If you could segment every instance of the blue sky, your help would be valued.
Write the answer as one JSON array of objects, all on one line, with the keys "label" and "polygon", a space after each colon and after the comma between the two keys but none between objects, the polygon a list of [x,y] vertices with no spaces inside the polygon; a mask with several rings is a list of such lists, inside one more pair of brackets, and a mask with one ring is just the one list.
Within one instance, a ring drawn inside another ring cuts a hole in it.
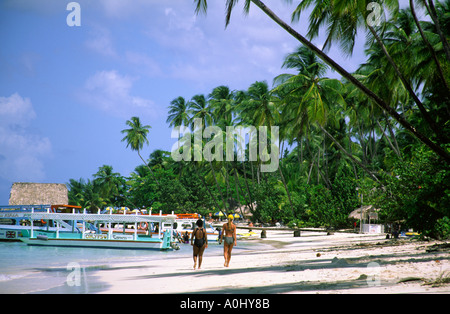
[{"label": "blue sky", "polygon": [[[138,155],[121,142],[125,121],[134,116],[140,117],[141,121],[152,126],[149,135],[150,145],[142,150],[145,157],[156,149],[170,150],[176,139],[170,139],[171,130],[165,122],[170,101],[179,96],[189,99],[197,93],[209,94],[214,87],[225,84],[234,90],[244,89],[257,80],[267,80],[271,85],[273,77],[286,71],[280,68],[284,57],[298,46],[298,42],[253,6],[248,17],[242,14],[242,1],[235,10],[228,28],[224,27],[224,1],[210,0],[207,15],[195,16],[192,0],[91,0],[77,1],[81,8],[81,26],[69,27],[66,22],[68,0],[0,0],[0,127],[0,204],[8,204],[10,187],[13,182],[67,183],[69,179],[90,178],[103,165],[112,165],[116,172],[128,176],[140,162]],[[332,49],[330,55],[351,71],[364,61],[362,44],[358,44],[352,58],[344,58],[338,50]],[[266,4],[288,22],[293,8],[280,0],[267,0]],[[301,34],[306,34],[306,17],[293,25]],[[314,42],[321,46],[320,38]]]}]

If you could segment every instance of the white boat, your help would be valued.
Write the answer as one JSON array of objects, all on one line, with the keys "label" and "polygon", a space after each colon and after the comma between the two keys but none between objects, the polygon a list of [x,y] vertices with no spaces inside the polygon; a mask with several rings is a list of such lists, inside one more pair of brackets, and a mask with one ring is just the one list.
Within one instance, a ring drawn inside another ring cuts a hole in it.
[{"label": "white boat", "polygon": [[[176,214],[176,217],[174,225],[175,236],[182,242],[183,237],[187,231],[190,240],[192,232],[197,228],[196,223],[200,217],[198,214]],[[215,228],[209,223],[204,220],[204,227],[206,231],[208,241],[218,241],[219,237],[219,231]]]},{"label": "white boat", "polygon": [[[8,206],[0,206],[0,241],[20,241],[19,239],[22,235],[22,230],[31,230],[31,223],[28,217],[25,217],[27,213],[31,213],[32,209],[35,212],[48,212],[46,211],[56,212],[61,207],[70,209],[71,211],[73,208],[80,209],[82,208],[79,206],[65,205],[10,205]],[[50,231],[56,231],[56,221],[35,220],[33,223],[35,230]],[[72,232],[76,229],[76,225],[71,225],[63,221],[59,221],[59,226],[60,232]],[[88,229],[94,226],[88,225]]]},{"label": "white boat", "polygon": [[[159,216],[151,215],[129,215],[95,214],[87,213],[84,209],[84,213],[68,213],[36,212],[26,213],[25,215],[31,222],[31,229],[22,231],[22,235],[19,239],[29,245],[44,246],[85,247],[100,248],[137,249],[149,249],[164,250],[177,249],[177,245],[173,241],[173,223],[176,217],[172,215]],[[158,223],[161,227],[157,235],[138,235],[137,229],[139,223]],[[56,231],[52,231],[34,230],[34,220],[56,221]],[[73,232],[60,232],[58,221],[74,221],[73,225],[77,224],[76,222],[81,221],[81,229]],[[126,234],[114,233],[111,226],[118,223],[127,224],[134,224],[134,234]],[[86,228],[87,222],[100,223],[106,223],[108,226],[108,233],[95,232]]]}]

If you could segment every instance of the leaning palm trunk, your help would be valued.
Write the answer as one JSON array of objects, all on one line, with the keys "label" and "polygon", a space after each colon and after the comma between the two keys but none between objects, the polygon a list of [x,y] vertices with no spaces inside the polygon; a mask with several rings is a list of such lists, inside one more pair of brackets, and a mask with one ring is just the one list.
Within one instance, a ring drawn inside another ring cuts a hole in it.
[{"label": "leaning palm trunk", "polygon": [[423,30],[421,25],[417,17],[414,4],[414,0],[410,0],[410,7],[413,18],[418,29],[421,35],[422,39],[430,52],[435,63],[438,71],[439,77],[441,81],[447,90],[448,91],[449,91],[449,87],[446,80],[440,63],[437,57],[436,53],[434,49],[426,37]]},{"label": "leaning palm trunk", "polygon": [[434,24],[442,42],[445,53],[448,61],[450,62],[450,48],[447,40],[446,37],[442,31],[441,27],[434,4],[432,0],[428,0],[428,4],[425,0],[422,1],[425,5],[430,16],[434,23]]},{"label": "leaning palm trunk", "polygon": [[390,63],[393,68],[395,72],[402,82],[404,87],[417,105],[422,115],[429,126],[438,137],[445,143],[445,138],[443,138],[442,133],[439,128],[430,116],[425,108],[423,104],[413,90],[409,83],[400,71],[399,67],[397,65],[388,52],[383,42],[374,29],[369,25],[368,27],[370,31],[375,38],[377,42],[380,46],[389,63]]},{"label": "leaning palm trunk", "polygon": [[376,122],[379,128],[382,133],[382,134],[386,139],[387,140],[389,145],[396,155],[400,158],[401,158],[401,153],[397,146],[396,148],[394,145],[383,129],[379,121],[377,120]]},{"label": "leaning palm trunk", "polygon": [[[450,154],[440,146],[435,143],[421,133],[412,125],[390,106],[386,102],[344,69],[320,49],[314,45],[285,22],[281,19],[260,0],[245,0],[245,10],[249,11],[250,1],[258,7],[275,22],[295,38],[312,51],[346,79],[359,89],[376,103],[380,107],[384,110],[404,127],[408,131],[415,137],[437,154],[443,158],[448,163],[450,163]],[[428,0],[430,5],[427,5],[428,10],[433,12],[429,12],[438,29],[439,34],[443,42],[444,48],[447,48],[446,53],[448,52],[448,43],[443,35],[436,17],[434,6],[432,0]],[[226,25],[228,25],[230,18],[232,9],[238,0],[227,0],[226,5],[227,3]],[[207,7],[207,0],[195,0],[196,4],[196,12],[206,11]],[[450,59],[449,55],[446,56]],[[422,1],[426,3],[426,0]]]},{"label": "leaning palm trunk", "polygon": [[384,110],[398,122],[407,130],[437,154],[444,158],[447,163],[450,163],[450,156],[444,149],[416,130],[416,128],[412,125],[382,99],[343,68],[321,50],[296,31],[281,19],[260,0],[250,0],[275,22],[312,51],[346,79],[359,89],[376,103],[380,107]]},{"label": "leaning palm trunk", "polygon": [[152,170],[147,163],[143,158],[141,155],[139,150],[137,151],[139,156],[149,170],[155,181],[158,185],[160,185],[159,181],[157,179]]}]

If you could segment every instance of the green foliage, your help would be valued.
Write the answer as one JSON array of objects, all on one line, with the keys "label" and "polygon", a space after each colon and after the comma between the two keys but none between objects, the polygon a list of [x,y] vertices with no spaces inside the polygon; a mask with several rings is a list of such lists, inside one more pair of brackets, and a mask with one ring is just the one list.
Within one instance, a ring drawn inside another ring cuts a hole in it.
[{"label": "green foliage", "polygon": [[273,177],[268,177],[267,180],[264,180],[253,189],[253,193],[254,199],[257,204],[256,218],[261,221],[266,223],[278,221],[282,221],[285,217],[287,211],[281,209],[283,204],[286,200],[286,194],[281,183]]},{"label": "green foliage", "polygon": [[334,207],[333,213],[331,216],[332,226],[336,228],[342,228],[349,227],[348,218],[347,218],[350,212],[358,207],[359,207],[359,200],[357,196],[356,187],[356,183],[352,173],[349,169],[345,167],[341,167],[338,172],[332,186],[332,195]]},{"label": "green foliage", "polygon": [[427,236],[431,236],[437,238],[448,236],[450,231],[448,221],[450,214],[450,170],[448,166],[439,159],[436,155],[422,147],[418,147],[412,153],[411,159],[407,161],[398,160],[390,173],[384,173],[383,183],[370,189],[365,191],[367,199],[383,209],[382,217],[388,221],[395,222],[402,222],[406,227],[413,228]]},{"label": "green foliage", "polygon": [[448,216],[444,216],[444,217],[437,220],[433,230],[436,237],[438,237],[442,239],[450,239],[450,219]]}]

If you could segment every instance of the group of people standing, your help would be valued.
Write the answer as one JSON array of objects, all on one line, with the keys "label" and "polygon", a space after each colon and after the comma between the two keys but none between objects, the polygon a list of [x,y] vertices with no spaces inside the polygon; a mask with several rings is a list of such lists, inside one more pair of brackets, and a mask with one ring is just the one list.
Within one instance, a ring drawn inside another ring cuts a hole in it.
[{"label": "group of people standing", "polygon": [[[206,231],[203,227],[203,222],[200,218],[196,223],[197,227],[191,234],[191,244],[193,247],[194,270],[197,268],[197,260],[198,262],[198,269],[200,269],[202,262],[203,254],[208,245],[207,235]],[[224,224],[220,236],[219,240],[219,244],[223,244],[221,243],[224,242],[224,257],[225,261],[224,266],[228,268],[231,258],[231,254],[233,247],[237,245],[236,238],[236,226],[233,222],[234,216],[229,214],[227,223]]]}]

